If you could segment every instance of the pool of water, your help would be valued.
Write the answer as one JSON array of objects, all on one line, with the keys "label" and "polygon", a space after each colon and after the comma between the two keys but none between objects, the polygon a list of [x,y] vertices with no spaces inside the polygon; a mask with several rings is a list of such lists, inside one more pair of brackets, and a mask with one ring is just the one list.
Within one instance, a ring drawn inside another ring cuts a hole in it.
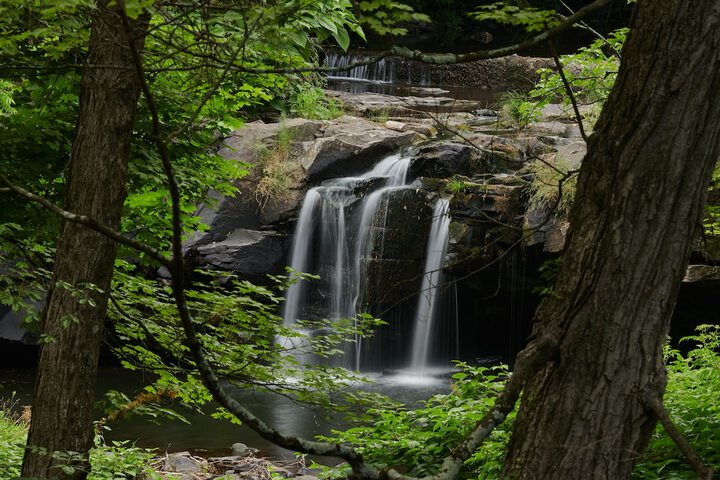
[{"label": "pool of water", "polygon": [[[239,441],[260,450],[263,454],[273,458],[291,458],[294,454],[265,440],[248,428],[212,418],[208,413],[185,410],[181,411],[190,424],[175,420],[155,424],[142,417],[134,417],[109,425],[112,429],[105,437],[109,440],[131,440],[139,446],[157,448],[169,451],[189,450],[210,455],[230,454],[230,445]],[[326,412],[318,412],[301,406],[284,397],[258,392],[237,390],[234,395],[241,403],[273,427],[285,432],[306,437],[330,433],[332,429],[342,428],[343,424],[328,418]],[[365,390],[382,393],[411,407],[419,406],[418,402],[435,394],[448,392],[450,388],[449,373],[447,369],[426,371],[422,374],[399,371],[367,374],[373,383],[363,386]],[[13,398],[17,408],[31,403],[31,395],[35,371],[28,369],[0,369],[0,399],[5,400]],[[142,376],[117,368],[102,368],[99,372],[96,394],[99,399],[107,390],[114,389],[130,395],[140,390],[144,384]]]},{"label": "pool of water", "polygon": [[[399,96],[433,96],[453,98],[457,100],[470,100],[478,102],[485,108],[491,108],[495,107],[503,91],[485,88],[444,86],[436,87],[429,85],[411,85],[365,80],[352,79],[339,77],[327,78],[328,89],[352,93],[376,93]],[[428,89],[437,89],[443,91],[434,94],[428,93]]]}]

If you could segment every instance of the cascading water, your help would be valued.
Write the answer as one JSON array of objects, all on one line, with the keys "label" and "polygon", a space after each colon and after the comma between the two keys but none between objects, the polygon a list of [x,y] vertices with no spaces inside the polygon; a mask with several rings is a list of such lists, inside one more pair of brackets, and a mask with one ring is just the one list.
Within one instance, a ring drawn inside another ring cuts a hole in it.
[{"label": "cascading water", "polygon": [[[330,80],[351,80],[375,83],[391,83],[428,86],[432,83],[430,67],[407,64],[407,69],[396,72],[397,59],[388,59],[384,58],[367,65],[359,65],[349,69],[332,72],[327,75]],[[332,51],[326,51],[324,65],[333,68],[345,68],[352,64],[372,61],[372,56],[355,53],[348,53],[342,54]]]},{"label": "cascading water", "polygon": [[435,311],[437,307],[438,289],[442,279],[442,269],[448,245],[450,220],[449,213],[449,203],[448,199],[440,198],[435,205],[430,234],[428,241],[424,276],[418,300],[416,318],[414,323],[415,327],[411,351],[411,359],[410,366],[411,370],[421,370],[428,367],[429,349],[434,327]]},{"label": "cascading water", "polygon": [[[334,72],[327,77],[329,78],[338,78],[390,83],[394,82],[394,73],[392,64],[383,59],[374,63],[354,67],[348,70]],[[350,64],[369,61],[371,57],[364,55],[352,54],[342,55],[328,50],[325,55],[325,66],[333,68],[343,68],[349,66]]]},{"label": "cascading water", "polygon": [[[298,271],[308,271],[314,251],[319,251],[326,255],[332,252],[331,282],[329,296],[329,318],[354,317],[359,296],[362,271],[362,258],[369,240],[367,233],[381,199],[388,191],[402,187],[406,182],[410,159],[396,154],[385,158],[369,171],[357,177],[349,177],[331,180],[324,185],[309,190],[302,205],[293,241],[291,260],[291,268]],[[283,316],[285,325],[292,325],[301,314],[300,309],[303,300],[304,282],[297,282],[291,286],[287,293]],[[385,185],[364,199],[360,198],[354,193],[356,188],[369,180],[385,178]],[[361,202],[359,212],[355,212],[352,218],[348,219],[348,207],[357,202]],[[357,222],[352,237],[348,235],[349,222]],[[319,238],[315,238],[315,227],[321,226]]]},{"label": "cascading water", "polygon": [[[283,314],[285,326],[293,326],[298,318],[353,318],[376,302],[378,298],[367,298],[367,288],[373,281],[368,269],[370,264],[377,263],[385,250],[385,243],[395,241],[386,237],[386,231],[399,228],[395,223],[402,220],[388,214],[392,205],[397,205],[398,198],[415,192],[408,184],[409,157],[396,154],[385,158],[369,171],[358,176],[334,179],[309,190],[302,205],[293,242],[290,265],[294,270],[318,274],[322,280],[296,282],[288,289]],[[417,306],[416,321],[431,324],[435,309],[437,290],[445,249],[449,219],[447,200],[440,200],[435,206],[426,260],[422,290]],[[343,362],[344,366],[359,370],[363,363],[361,356],[369,353],[365,347],[376,348],[371,344],[361,345],[359,337],[354,345],[348,344]],[[407,326],[408,330],[425,328],[423,353],[428,356],[430,328]],[[418,269],[423,255],[419,250],[417,254]],[[415,226],[421,231],[428,226],[424,224]],[[418,364],[424,366],[427,362],[426,357]],[[407,340],[401,348],[407,348]],[[401,337],[410,338],[410,333]]]}]

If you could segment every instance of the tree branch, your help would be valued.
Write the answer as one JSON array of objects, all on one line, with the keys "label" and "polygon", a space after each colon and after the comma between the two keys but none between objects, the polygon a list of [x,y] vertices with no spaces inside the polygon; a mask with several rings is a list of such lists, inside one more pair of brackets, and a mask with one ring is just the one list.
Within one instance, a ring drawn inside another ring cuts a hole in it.
[{"label": "tree branch", "polygon": [[577,124],[579,128],[581,136],[586,143],[588,142],[588,137],[584,128],[584,127],[576,98],[571,86],[567,79],[561,62],[554,45],[552,45],[553,59],[567,94],[571,102],[576,118]]},{"label": "tree branch", "polygon": [[690,466],[696,473],[699,480],[712,480],[714,476],[714,469],[705,465],[703,461],[693,449],[686,438],[677,428],[672,421],[667,411],[661,401],[653,397],[647,396],[644,402],[656,416],[666,432],[686,458]]},{"label": "tree branch", "polygon": [[[507,381],[501,394],[497,397],[494,407],[478,422],[476,426],[463,442],[456,446],[444,460],[440,471],[435,475],[427,476],[417,480],[445,480],[455,478],[466,460],[470,457],[496,426],[502,423],[513,409],[527,380],[548,362],[557,356],[558,349],[555,341],[547,337],[540,337],[532,342],[518,355],[514,370]],[[415,480],[391,469],[386,472],[386,477],[390,480]]]},{"label": "tree branch", "polygon": [[157,261],[162,265],[169,268],[172,262],[159,251],[143,243],[127,237],[105,225],[101,222],[88,216],[76,214],[63,209],[41,196],[35,194],[11,183],[5,175],[0,172],[0,180],[8,187],[0,189],[0,192],[12,192],[32,202],[40,204],[44,208],[68,221],[81,224],[122,244],[126,245],[146,254],[153,259]]},{"label": "tree branch", "polygon": [[614,0],[596,0],[596,1],[580,9],[575,13],[564,19],[560,24],[525,41],[505,47],[489,50],[483,50],[460,54],[425,54],[418,51],[411,51],[406,47],[394,47],[390,52],[396,55],[421,61],[427,63],[440,64],[463,63],[478,60],[503,57],[514,54],[545,42],[554,38],[587,16],[611,3]]}]

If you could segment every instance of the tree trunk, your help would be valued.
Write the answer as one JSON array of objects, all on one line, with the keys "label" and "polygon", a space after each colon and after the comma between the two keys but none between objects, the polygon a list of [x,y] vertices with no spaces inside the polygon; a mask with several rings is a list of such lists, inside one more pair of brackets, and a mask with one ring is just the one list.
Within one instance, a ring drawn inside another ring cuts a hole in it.
[{"label": "tree trunk", "polygon": [[[76,223],[64,222],[59,237],[54,268],[54,286],[50,292],[45,312],[43,332],[52,339],[41,348],[36,380],[32,418],[22,470],[24,477],[82,479],[88,474],[87,453],[92,444],[92,410],[99,352],[116,251],[115,242]],[[93,10],[88,59],[82,75],[79,119],[71,157],[66,210],[96,218],[113,229],[118,229],[126,191],[127,173],[133,121],[140,92],[140,86],[117,7],[108,7],[106,0]],[[138,48],[142,46],[148,19],[142,17],[132,23]],[[87,285],[97,286],[102,292],[87,290]],[[72,456],[69,451],[81,454]]]},{"label": "tree trunk", "polygon": [[711,172],[720,154],[720,1],[639,0],[616,84],[588,145],[588,153],[582,165],[566,249],[554,296],[545,301],[537,311],[534,337],[552,338],[559,347],[559,356],[534,375],[525,387],[504,471],[514,479],[628,479],[639,453],[645,448],[656,422],[644,399],[661,399],[666,383],[662,353],[680,283],[688,262],[691,245],[698,230]]}]

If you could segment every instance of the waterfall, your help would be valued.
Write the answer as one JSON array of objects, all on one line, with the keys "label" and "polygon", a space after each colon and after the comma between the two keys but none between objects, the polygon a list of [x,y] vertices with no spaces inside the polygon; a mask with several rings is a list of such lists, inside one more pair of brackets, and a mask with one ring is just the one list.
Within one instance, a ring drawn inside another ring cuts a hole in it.
[{"label": "waterfall", "polygon": [[[411,158],[400,154],[390,155],[379,162],[372,169],[358,176],[328,180],[320,186],[308,190],[300,211],[291,251],[290,265],[294,270],[318,274],[321,280],[299,281],[289,287],[283,311],[284,325],[292,327],[299,318],[353,318],[377,304],[377,298],[368,298],[368,286],[376,285],[366,283],[376,277],[369,273],[369,266],[384,262],[383,252],[386,251],[386,243],[395,238],[386,238],[386,232],[398,229],[407,220],[388,213],[402,196],[412,194],[407,179]],[[433,209],[432,221],[416,227],[430,230],[423,268],[419,263],[423,261],[421,244],[412,258],[417,259],[418,270],[424,271],[420,292],[413,315],[405,315],[401,324],[407,333],[394,334],[397,342],[391,348],[402,356],[412,347],[412,367],[420,369],[428,363],[430,336],[433,334],[433,317],[437,315],[437,287],[448,241],[449,202],[444,199],[437,201]],[[347,344],[342,365],[359,370],[363,363],[376,363],[371,357],[378,345],[372,342],[363,345],[358,337],[355,344]],[[387,243],[387,249],[398,245]],[[409,287],[411,292],[419,286]],[[370,355],[363,362],[363,355]],[[301,361],[308,361],[307,355]]]},{"label": "waterfall", "polygon": [[[328,78],[335,78],[359,80],[374,82],[391,83],[394,81],[394,73],[392,63],[382,59],[374,63],[367,65],[357,66],[348,70],[333,72],[328,75]],[[325,55],[325,66],[333,68],[342,68],[354,63],[368,61],[372,58],[368,55],[354,54],[339,54],[329,50]]]},{"label": "waterfall", "polygon": [[436,304],[438,293],[438,286],[442,279],[442,268],[448,244],[450,219],[449,214],[449,203],[448,199],[440,198],[435,205],[430,234],[428,241],[425,266],[425,272],[418,301],[412,345],[410,366],[412,370],[421,370],[427,367],[430,343],[433,332]]},{"label": "waterfall", "polygon": [[[314,212],[321,199],[320,193],[318,188],[313,188],[308,191],[303,202],[293,238],[290,267],[294,270],[300,272],[304,272],[308,270],[309,266],[309,257],[306,253],[310,248],[315,219]],[[296,281],[287,291],[283,314],[285,327],[293,324],[298,317],[298,310],[305,283],[301,281]]]},{"label": "waterfall", "polygon": [[[368,233],[381,199],[388,192],[402,187],[406,184],[410,158],[394,154],[385,158],[369,171],[357,177],[348,177],[330,180],[323,185],[309,190],[303,202],[294,235],[290,265],[292,269],[303,272],[310,270],[313,252],[320,251],[326,261],[331,258],[331,267],[327,273],[331,282],[326,304],[330,318],[351,318],[357,314],[356,305],[359,300],[363,272],[362,261],[370,241]],[[305,298],[304,291],[306,282],[299,281],[292,285],[287,292],[283,314],[284,324],[289,326],[302,316],[301,306]],[[355,195],[355,189],[365,181],[385,178],[384,186],[362,199]],[[360,208],[349,218],[348,208],[359,200]],[[314,232],[319,224],[321,231],[319,235]],[[354,236],[348,235],[350,231],[356,232]]]}]

